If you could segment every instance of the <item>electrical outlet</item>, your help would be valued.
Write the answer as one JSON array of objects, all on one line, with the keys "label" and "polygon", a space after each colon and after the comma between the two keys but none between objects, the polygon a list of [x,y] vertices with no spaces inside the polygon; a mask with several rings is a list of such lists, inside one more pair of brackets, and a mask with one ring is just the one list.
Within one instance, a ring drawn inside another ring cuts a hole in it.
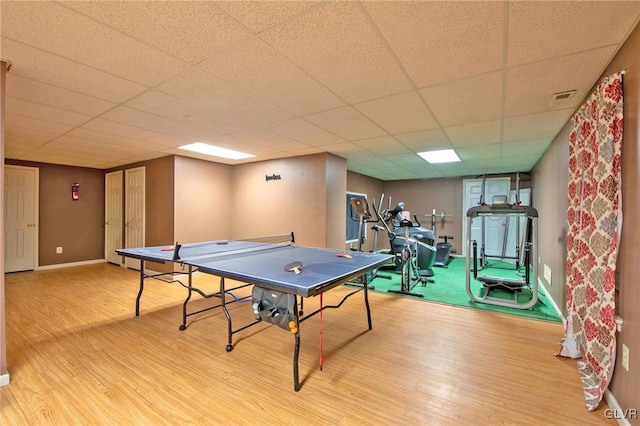
[{"label": "electrical outlet", "polygon": [[549,265],[544,264],[544,277],[545,279],[548,283],[550,286],[552,283],[552,278],[551,269],[547,266]]},{"label": "electrical outlet", "polygon": [[62,254],[63,252],[63,247],[56,247],[56,254]]},{"label": "electrical outlet", "polygon": [[629,371],[629,351],[628,347],[624,344],[622,344],[622,367],[627,371]]}]

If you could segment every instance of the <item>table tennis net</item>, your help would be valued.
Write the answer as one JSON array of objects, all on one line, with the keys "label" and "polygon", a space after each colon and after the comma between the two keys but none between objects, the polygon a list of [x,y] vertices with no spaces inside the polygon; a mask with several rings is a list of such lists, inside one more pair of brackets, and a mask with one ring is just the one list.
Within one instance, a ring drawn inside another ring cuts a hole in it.
[{"label": "table tennis net", "polygon": [[294,241],[293,233],[275,235],[233,240],[221,240],[195,243],[183,244],[176,242],[174,248],[173,261],[185,261],[253,252],[261,251],[291,245]]}]

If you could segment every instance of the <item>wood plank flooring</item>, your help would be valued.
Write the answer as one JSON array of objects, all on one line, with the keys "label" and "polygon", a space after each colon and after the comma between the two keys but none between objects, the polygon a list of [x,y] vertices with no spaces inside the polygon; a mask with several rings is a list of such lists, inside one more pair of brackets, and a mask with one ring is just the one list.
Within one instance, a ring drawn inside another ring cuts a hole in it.
[{"label": "wood plank flooring", "polygon": [[[303,323],[300,362],[301,390],[294,393],[292,379],[293,335],[275,326],[260,324],[234,335],[235,350],[226,353],[227,330],[225,317],[219,308],[190,318],[186,331],[180,331],[182,301],[186,292],[180,285],[147,280],[139,318],[133,314],[138,286],[138,273],[108,263],[44,271],[6,274],[6,300],[7,358],[11,383],[0,388],[0,425],[183,425],[187,424],[296,425],[595,425],[616,423],[605,418],[606,402],[595,412],[586,412],[575,361],[554,356],[563,333],[562,325],[437,304],[390,295],[370,293],[374,329],[368,332],[362,295],[352,297],[339,309],[325,310],[323,319],[325,369],[319,370],[319,315]],[[252,320],[250,303],[234,303],[231,307],[235,327]],[[325,293],[324,304],[336,303],[350,289],[342,287]],[[197,285],[216,289],[217,279],[200,274]],[[304,300],[308,313],[318,307],[319,298]],[[213,300],[199,299],[194,305],[204,307]]]}]

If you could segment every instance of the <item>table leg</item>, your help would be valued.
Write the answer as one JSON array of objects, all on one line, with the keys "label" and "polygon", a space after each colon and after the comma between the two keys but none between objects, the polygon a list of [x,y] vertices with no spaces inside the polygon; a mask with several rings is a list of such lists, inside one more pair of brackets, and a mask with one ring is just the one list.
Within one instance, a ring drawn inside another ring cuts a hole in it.
[{"label": "table leg", "polygon": [[229,352],[233,350],[232,335],[233,335],[232,322],[231,316],[226,306],[225,280],[225,278],[221,276],[220,282],[221,307],[227,319],[228,325],[228,343],[226,347],[226,351]]},{"label": "table leg", "polygon": [[296,392],[300,390],[299,375],[299,363],[300,341],[300,327],[299,316],[297,306],[297,295],[296,297],[296,305],[294,311],[296,312],[294,313],[297,330],[295,334],[295,340],[293,360],[293,369],[294,389]]},{"label": "table leg", "polygon": [[368,285],[366,275],[366,273],[363,278],[364,282],[363,288],[364,292],[364,297],[367,314],[368,324],[368,329],[372,331],[372,322],[370,308],[368,296]]},{"label": "table leg", "polygon": [[183,323],[180,325],[179,330],[183,331],[187,328],[186,324],[187,318],[187,306],[190,299],[192,295],[192,278],[193,266],[189,264],[188,269],[188,294],[183,304]]},{"label": "table leg", "polygon": [[145,269],[144,265],[144,261],[142,258],[140,261],[140,280],[139,291],[137,295],[136,302],[135,315],[139,317],[140,303],[141,295],[142,295],[144,288],[144,281],[145,277],[144,270]]}]

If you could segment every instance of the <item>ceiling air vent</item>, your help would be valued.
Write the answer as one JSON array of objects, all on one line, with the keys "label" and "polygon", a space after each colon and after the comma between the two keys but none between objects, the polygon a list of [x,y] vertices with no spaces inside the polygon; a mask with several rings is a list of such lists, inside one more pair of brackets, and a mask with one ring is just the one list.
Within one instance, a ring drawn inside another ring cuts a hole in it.
[{"label": "ceiling air vent", "polygon": [[561,92],[553,94],[552,98],[549,104],[550,107],[553,107],[565,104],[567,104],[571,98],[575,95],[576,91],[577,90],[571,90],[569,91]]}]

